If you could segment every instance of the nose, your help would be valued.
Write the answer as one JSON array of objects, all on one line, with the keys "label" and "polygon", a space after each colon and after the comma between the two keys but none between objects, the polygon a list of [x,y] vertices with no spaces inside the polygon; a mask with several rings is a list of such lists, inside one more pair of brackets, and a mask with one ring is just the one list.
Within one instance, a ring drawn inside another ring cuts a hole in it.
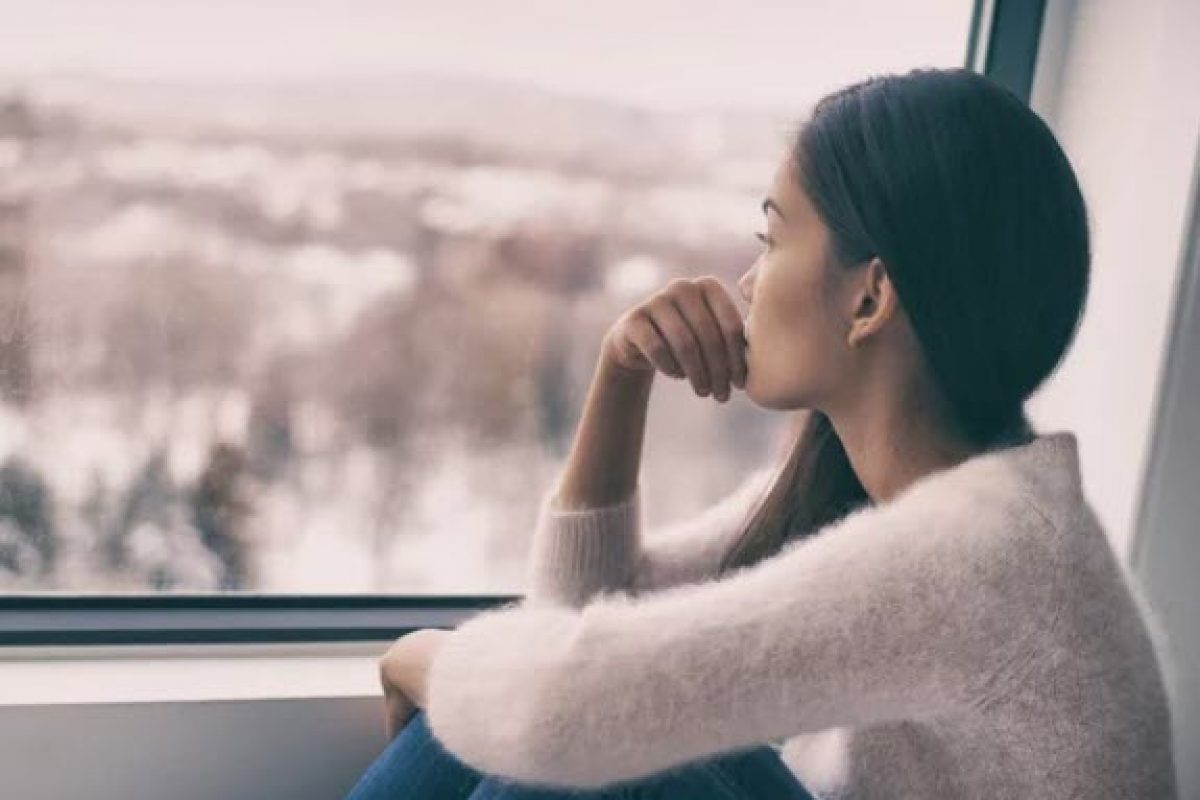
[{"label": "nose", "polygon": [[752,294],[751,289],[753,280],[754,268],[752,267],[738,280],[737,284],[742,297],[748,303],[752,302]]}]

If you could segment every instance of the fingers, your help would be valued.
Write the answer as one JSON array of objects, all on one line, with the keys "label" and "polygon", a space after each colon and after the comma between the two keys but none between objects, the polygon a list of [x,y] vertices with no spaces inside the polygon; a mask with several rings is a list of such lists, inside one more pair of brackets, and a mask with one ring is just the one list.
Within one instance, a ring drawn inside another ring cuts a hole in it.
[{"label": "fingers", "polygon": [[694,325],[686,316],[695,314],[695,306],[689,302],[681,305],[674,293],[664,293],[653,300],[649,307],[653,321],[662,334],[696,393],[701,396],[707,396],[713,389],[710,364],[706,358],[705,339],[701,338],[697,329],[702,329],[702,325]]},{"label": "fingers", "polygon": [[407,722],[416,711],[416,706],[409,699],[399,692],[391,691],[385,692],[384,703],[385,725],[385,735],[390,742],[405,726]]},{"label": "fingers", "polygon": [[386,739],[389,741],[394,738],[398,731],[396,716],[392,701],[385,697],[384,708],[384,726]]},{"label": "fingers", "polygon": [[[662,369],[661,365],[654,363],[648,356],[649,348],[659,337],[646,317],[644,319],[640,309],[633,309],[625,315],[616,327],[606,336],[602,347],[609,348],[610,357],[618,364],[628,370],[645,370]],[[665,349],[665,344],[660,346]]]},{"label": "fingers", "polygon": [[677,378],[687,377],[698,396],[710,395],[723,403],[729,399],[732,384],[744,388],[747,374],[745,355],[744,323],[728,292],[717,278],[707,276],[696,280],[676,279],[627,317],[623,326],[623,337],[660,371]]},{"label": "fingers", "polygon": [[708,380],[707,387],[715,399],[725,402],[730,396],[733,371],[724,334],[704,295],[704,290],[695,283],[694,290],[674,295],[676,305],[681,308],[683,317],[687,321],[700,345],[699,361],[703,362],[707,372]]},{"label": "fingers", "polygon": [[702,354],[707,365],[714,397],[723,402],[727,401],[731,393],[730,384],[744,388],[747,373],[745,355],[744,323],[728,291],[716,277],[704,276],[689,283],[688,290],[677,292],[678,303],[687,309],[685,315],[702,344]]},{"label": "fingers", "polygon": [[710,393],[722,403],[730,397],[730,384],[738,368],[738,360],[731,355],[725,327],[734,327],[731,323],[723,322],[714,311],[706,295],[710,293],[718,298],[713,304],[721,308],[721,315],[727,318],[730,311],[741,322],[735,309],[719,306],[725,290],[715,278],[703,278],[696,281],[680,279],[674,281],[650,305],[653,321],[662,332],[698,394],[704,396]]},{"label": "fingers", "polygon": [[640,309],[630,317],[626,329],[626,336],[659,371],[677,378],[684,378],[684,372],[671,350],[671,346],[660,330],[655,324],[649,312],[644,309]]},{"label": "fingers", "polygon": [[745,349],[746,344],[744,322],[728,293],[715,278],[707,278],[700,281],[703,296],[726,345],[726,351],[732,382],[741,389],[745,386],[747,371]]}]

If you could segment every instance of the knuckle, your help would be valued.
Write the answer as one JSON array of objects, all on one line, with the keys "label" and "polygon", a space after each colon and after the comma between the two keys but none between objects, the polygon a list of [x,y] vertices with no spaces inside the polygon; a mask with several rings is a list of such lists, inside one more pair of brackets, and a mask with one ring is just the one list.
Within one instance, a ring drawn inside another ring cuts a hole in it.
[{"label": "knuckle", "polygon": [[661,314],[667,309],[674,305],[669,295],[660,293],[654,297],[643,306],[643,314],[649,318],[652,314],[657,313]]}]

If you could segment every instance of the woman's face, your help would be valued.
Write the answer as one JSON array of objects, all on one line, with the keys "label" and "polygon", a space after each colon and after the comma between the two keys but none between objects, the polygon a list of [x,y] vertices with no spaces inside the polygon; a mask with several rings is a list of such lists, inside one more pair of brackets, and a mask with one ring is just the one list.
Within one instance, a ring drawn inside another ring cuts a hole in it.
[{"label": "woman's face", "polygon": [[829,232],[797,181],[791,158],[785,158],[777,169],[764,206],[763,251],[737,284],[750,309],[745,322],[748,345],[746,395],[759,406],[781,410],[822,407],[823,399],[834,393],[837,376],[846,374],[852,354],[847,339],[850,323],[847,294],[858,268],[842,268],[830,263]]}]

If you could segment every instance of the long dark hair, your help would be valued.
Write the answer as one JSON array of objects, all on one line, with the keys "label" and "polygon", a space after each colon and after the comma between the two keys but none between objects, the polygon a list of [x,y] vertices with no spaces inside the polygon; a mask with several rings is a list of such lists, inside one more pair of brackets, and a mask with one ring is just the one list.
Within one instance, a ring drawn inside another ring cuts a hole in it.
[{"label": "long dark hair", "polygon": [[[1087,297],[1091,256],[1086,206],[1073,169],[1048,126],[1014,94],[980,74],[964,69],[917,69],[901,75],[875,76],[822,97],[795,133],[789,153],[799,183],[831,234],[830,260],[843,268],[878,256],[884,264],[921,345],[924,358],[961,431],[978,447],[1019,440],[1033,433],[1024,412],[1024,402],[1058,366],[1075,335]],[[870,502],[828,417],[817,409],[799,411],[795,439],[775,478],[721,563],[721,572],[752,564]]]}]

